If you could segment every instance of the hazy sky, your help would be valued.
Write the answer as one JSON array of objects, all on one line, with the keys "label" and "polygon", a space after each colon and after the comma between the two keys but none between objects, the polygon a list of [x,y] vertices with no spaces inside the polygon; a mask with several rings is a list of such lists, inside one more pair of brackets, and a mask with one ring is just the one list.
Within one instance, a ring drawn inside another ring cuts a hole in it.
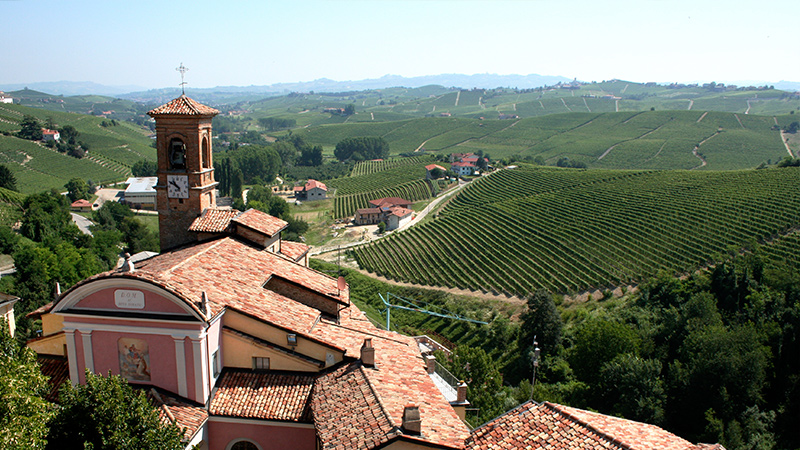
[{"label": "hazy sky", "polygon": [[620,78],[632,81],[693,82],[800,81],[798,0],[749,1],[665,0],[512,0],[508,1],[446,0],[209,1],[91,0],[0,0],[0,84],[52,81],[91,81],[108,85],[136,85],[149,88],[177,86],[181,78],[175,69],[181,62],[190,69],[186,76],[190,87],[265,85],[280,82],[308,81],[323,77],[341,81],[380,77],[387,74],[413,76],[449,73],[482,73],[560,75],[586,81]]}]

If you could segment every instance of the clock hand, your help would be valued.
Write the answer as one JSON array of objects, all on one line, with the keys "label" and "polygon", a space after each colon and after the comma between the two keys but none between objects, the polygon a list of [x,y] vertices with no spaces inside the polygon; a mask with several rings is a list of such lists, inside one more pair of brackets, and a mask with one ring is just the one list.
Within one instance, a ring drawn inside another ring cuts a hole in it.
[{"label": "clock hand", "polygon": [[171,184],[177,188],[178,189],[180,189],[180,187],[174,180],[170,180],[169,184]]}]

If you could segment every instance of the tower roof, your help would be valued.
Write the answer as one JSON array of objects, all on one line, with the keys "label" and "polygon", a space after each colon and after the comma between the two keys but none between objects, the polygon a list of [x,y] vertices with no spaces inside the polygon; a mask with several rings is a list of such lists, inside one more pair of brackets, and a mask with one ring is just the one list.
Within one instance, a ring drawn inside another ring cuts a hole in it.
[{"label": "tower roof", "polygon": [[202,104],[188,97],[184,94],[177,98],[146,113],[151,116],[162,115],[176,115],[213,116],[219,114],[218,110]]}]

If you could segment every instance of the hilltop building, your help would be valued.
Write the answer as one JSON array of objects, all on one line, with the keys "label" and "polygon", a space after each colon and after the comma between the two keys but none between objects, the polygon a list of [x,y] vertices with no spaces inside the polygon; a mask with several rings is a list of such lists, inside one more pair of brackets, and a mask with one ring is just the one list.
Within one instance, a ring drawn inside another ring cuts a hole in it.
[{"label": "hilltop building", "polygon": [[60,139],[60,134],[57,130],[43,129],[42,128],[43,141],[59,141]]},{"label": "hilltop building", "polygon": [[9,104],[13,103],[13,98],[9,96],[5,93],[1,91],[0,92],[0,103],[5,103]]},{"label": "hilltop building", "polygon": [[429,373],[415,339],[377,329],[350,300],[347,284],[307,267],[308,246],[280,239],[287,222],[256,210],[241,211],[217,209],[211,188],[216,184],[211,159],[211,109],[183,96],[150,112],[156,119],[158,156],[157,199],[163,253],[138,262],[129,259],[120,269],[98,274],[80,282],[31,315],[41,317],[43,334],[28,344],[40,354],[43,370],[58,380],[85,383],[84,371],[118,374],[142,389],[160,406],[163,418],[186,428],[186,448],[241,450],[246,449],[391,448],[461,448],[470,431],[462,421],[465,404],[448,398],[436,385],[438,375]]},{"label": "hilltop building", "polygon": [[[30,314],[42,319],[42,335],[27,344],[40,355],[41,366],[55,387],[61,382],[84,383],[86,371],[117,374],[144,391],[159,408],[161,418],[183,428],[186,449],[214,450],[319,449],[410,449],[599,448],[701,450],[721,447],[695,446],[657,427],[556,405],[527,403],[470,432],[462,420],[467,406],[466,385],[448,386],[436,372],[434,359],[422,355],[422,341],[376,328],[350,300],[348,284],[308,267],[308,246],[280,239],[287,222],[256,210],[240,211],[216,208],[210,120],[217,111],[182,96],[148,113],[156,119],[158,166],[156,190],[162,253],[142,260],[130,258],[118,269],[91,276],[58,295],[55,300]],[[394,197],[372,201],[375,208],[410,206],[410,202]],[[16,298],[0,296],[0,310],[6,317]],[[55,388],[47,398],[57,401]]]},{"label": "hilltop building", "polygon": [[295,198],[299,200],[319,200],[326,199],[328,189],[326,185],[316,180],[310,179],[302,186],[295,186],[294,189]]}]

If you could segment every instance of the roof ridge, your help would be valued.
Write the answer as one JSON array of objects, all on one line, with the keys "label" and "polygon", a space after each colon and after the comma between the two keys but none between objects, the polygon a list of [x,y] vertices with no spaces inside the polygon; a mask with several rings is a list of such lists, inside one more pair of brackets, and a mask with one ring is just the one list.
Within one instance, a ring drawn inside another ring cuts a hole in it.
[{"label": "roof ridge", "polygon": [[602,438],[608,440],[612,445],[616,445],[625,450],[634,450],[634,448],[627,443],[623,442],[574,415],[557,407],[559,405],[548,402],[543,402],[541,405],[545,406],[561,415],[567,419],[572,421],[587,428]]},{"label": "roof ridge", "polygon": [[172,272],[188,262],[193,260],[200,256],[221,245],[224,240],[220,239],[214,243],[210,245],[198,252],[180,261],[163,273],[172,275]]},{"label": "roof ridge", "polygon": [[389,424],[392,428],[392,432],[387,434],[387,440],[402,434],[399,427],[393,422],[390,415],[384,406],[383,400],[382,400],[365,370],[363,364],[362,365],[358,359],[359,363],[358,367],[361,374],[364,378],[370,390],[375,397],[378,405],[382,413]]}]

